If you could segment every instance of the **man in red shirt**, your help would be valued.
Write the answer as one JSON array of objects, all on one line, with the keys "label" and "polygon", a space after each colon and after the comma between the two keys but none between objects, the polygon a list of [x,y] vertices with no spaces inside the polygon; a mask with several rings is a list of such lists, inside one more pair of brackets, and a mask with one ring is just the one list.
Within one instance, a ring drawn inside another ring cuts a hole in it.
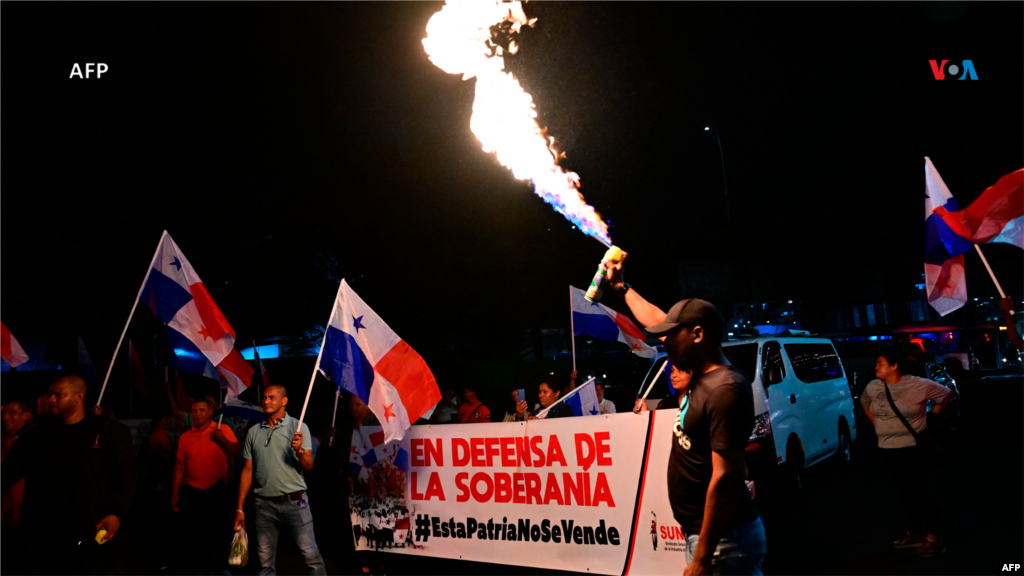
[{"label": "man in red shirt", "polygon": [[240,454],[240,446],[231,428],[227,426],[218,427],[211,419],[213,411],[208,399],[196,399],[191,406],[192,428],[184,433],[178,442],[171,496],[171,508],[182,515],[181,534],[191,541],[190,551],[180,559],[196,570],[220,572],[226,565],[230,543],[229,519],[231,515],[231,496],[227,485],[228,459],[233,459]]},{"label": "man in red shirt", "polygon": [[464,401],[463,405],[460,406],[458,415],[460,423],[470,423],[491,422],[491,415],[489,409],[481,403],[477,396],[478,390],[476,384],[469,384],[464,387],[462,396]]}]

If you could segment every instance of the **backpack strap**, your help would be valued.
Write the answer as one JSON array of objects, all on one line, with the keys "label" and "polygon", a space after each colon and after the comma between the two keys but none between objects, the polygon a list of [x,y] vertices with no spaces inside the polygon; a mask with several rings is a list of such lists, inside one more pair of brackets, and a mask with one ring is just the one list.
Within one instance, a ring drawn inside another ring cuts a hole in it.
[{"label": "backpack strap", "polygon": [[888,384],[883,383],[887,399],[895,414],[908,430],[914,439],[916,443],[920,444],[920,439],[918,434],[909,423],[897,408],[892,397]]}]

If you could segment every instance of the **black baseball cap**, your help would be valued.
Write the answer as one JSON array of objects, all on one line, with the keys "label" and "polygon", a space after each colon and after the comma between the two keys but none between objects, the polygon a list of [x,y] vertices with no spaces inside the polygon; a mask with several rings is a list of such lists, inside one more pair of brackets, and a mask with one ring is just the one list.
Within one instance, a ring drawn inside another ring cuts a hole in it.
[{"label": "black baseball cap", "polygon": [[673,305],[662,322],[646,328],[649,335],[660,336],[679,326],[701,326],[710,335],[715,335],[720,340],[724,325],[723,317],[714,305],[704,300],[694,298],[680,301]]}]

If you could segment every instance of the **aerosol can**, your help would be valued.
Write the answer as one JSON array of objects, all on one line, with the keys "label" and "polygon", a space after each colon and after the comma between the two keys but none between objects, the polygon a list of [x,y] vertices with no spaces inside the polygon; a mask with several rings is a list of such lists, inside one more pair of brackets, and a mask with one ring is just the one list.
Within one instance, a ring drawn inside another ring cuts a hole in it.
[{"label": "aerosol can", "polygon": [[599,302],[603,295],[604,286],[607,281],[607,270],[605,262],[609,261],[614,262],[618,262],[622,257],[622,250],[616,246],[612,246],[606,252],[599,267],[592,280],[585,295],[586,299],[591,302]]}]

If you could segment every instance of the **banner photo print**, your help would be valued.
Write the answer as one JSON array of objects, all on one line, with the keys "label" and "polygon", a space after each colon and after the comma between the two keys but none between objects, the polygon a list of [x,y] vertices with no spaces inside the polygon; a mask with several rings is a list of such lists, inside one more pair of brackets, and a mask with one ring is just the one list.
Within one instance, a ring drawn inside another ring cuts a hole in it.
[{"label": "banner photo print", "polygon": [[[633,534],[649,439],[650,412],[524,422],[414,426],[400,442],[385,443],[381,428],[363,427],[353,433],[349,470],[353,483],[351,506],[353,531],[357,550],[370,550],[604,574],[622,574],[626,570],[634,538],[644,537],[649,548],[649,534]],[[661,479],[653,489],[665,490],[665,457],[654,464],[653,476]]]}]

